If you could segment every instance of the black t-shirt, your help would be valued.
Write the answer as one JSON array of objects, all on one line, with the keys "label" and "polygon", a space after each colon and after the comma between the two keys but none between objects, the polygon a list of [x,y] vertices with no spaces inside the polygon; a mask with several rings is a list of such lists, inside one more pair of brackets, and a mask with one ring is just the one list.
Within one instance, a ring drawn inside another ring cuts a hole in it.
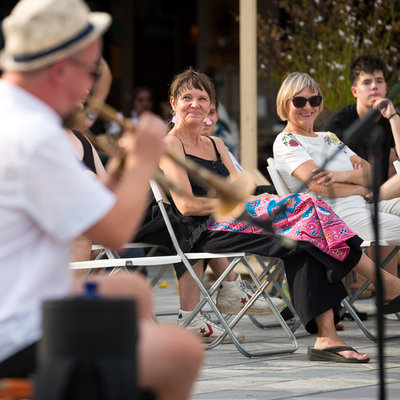
[{"label": "black t-shirt", "polygon": [[[351,104],[334,112],[328,119],[322,127],[321,131],[329,131],[335,133],[339,139],[343,141],[343,134],[359,117],[356,108],[356,104]],[[384,136],[382,152],[381,151],[380,159],[382,163],[382,183],[388,179],[388,174],[390,154],[391,147],[394,147],[394,141],[392,132],[389,121],[381,116],[377,123],[382,129],[382,133]],[[365,140],[359,140],[349,146],[356,154],[366,160],[370,161],[371,143],[368,132],[366,135]]]}]

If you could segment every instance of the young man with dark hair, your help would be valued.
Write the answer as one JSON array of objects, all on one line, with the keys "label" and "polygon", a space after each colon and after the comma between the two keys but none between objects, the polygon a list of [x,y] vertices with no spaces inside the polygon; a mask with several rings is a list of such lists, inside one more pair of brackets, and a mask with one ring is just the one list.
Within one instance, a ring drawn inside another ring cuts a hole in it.
[{"label": "young man with dark hair", "polygon": [[[330,131],[334,133],[343,141],[343,133],[351,124],[360,118],[363,118],[371,109],[376,108],[384,101],[388,101],[387,106],[382,109],[381,116],[377,122],[382,129],[382,133],[384,137],[382,151],[380,158],[382,165],[382,170],[381,183],[385,182],[393,173],[389,173],[393,161],[398,158],[394,150],[395,144],[395,137],[400,135],[400,118],[394,106],[391,101],[386,99],[387,89],[387,67],[384,61],[377,57],[372,55],[363,55],[354,60],[351,64],[349,75],[352,94],[356,99],[356,103],[348,105],[334,112],[328,119],[322,127],[321,131]],[[354,152],[364,159],[370,159],[370,143],[367,138],[364,140],[359,140],[355,143],[347,143]]]}]

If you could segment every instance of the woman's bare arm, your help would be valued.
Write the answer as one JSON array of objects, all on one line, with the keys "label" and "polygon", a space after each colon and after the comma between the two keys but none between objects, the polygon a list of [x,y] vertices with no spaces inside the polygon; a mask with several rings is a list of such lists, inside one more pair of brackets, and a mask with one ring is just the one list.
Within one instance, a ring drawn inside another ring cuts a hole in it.
[{"label": "woman's bare arm", "polygon": [[312,172],[314,174],[313,178],[317,183],[322,185],[329,186],[335,183],[342,183],[358,185],[368,187],[371,174],[371,167],[369,163],[358,156],[354,155],[350,159],[354,168],[351,170],[341,171],[327,170],[320,170],[319,168],[315,168]]},{"label": "woman's bare arm", "polygon": [[[333,181],[328,185],[326,185],[326,179],[309,179],[313,176],[314,172],[319,169],[315,162],[311,160],[309,160],[299,166],[293,173],[296,178],[303,182],[308,182],[309,189],[318,195],[326,197],[344,197],[352,195],[360,195],[364,197],[369,194],[369,190],[365,187],[359,184],[353,184]],[[333,174],[337,179],[342,179],[347,175],[343,174],[339,178],[339,174],[335,175]],[[331,171],[335,173],[339,171]]]}]

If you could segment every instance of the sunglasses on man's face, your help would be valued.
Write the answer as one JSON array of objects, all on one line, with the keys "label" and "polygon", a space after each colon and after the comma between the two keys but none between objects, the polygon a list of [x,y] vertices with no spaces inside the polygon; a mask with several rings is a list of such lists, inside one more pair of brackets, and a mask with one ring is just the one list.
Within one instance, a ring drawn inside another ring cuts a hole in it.
[{"label": "sunglasses on man's face", "polygon": [[309,98],[306,98],[301,96],[297,96],[292,98],[293,105],[297,108],[303,108],[306,104],[308,101],[311,107],[317,107],[321,104],[322,100],[322,96],[320,95],[316,95]]}]

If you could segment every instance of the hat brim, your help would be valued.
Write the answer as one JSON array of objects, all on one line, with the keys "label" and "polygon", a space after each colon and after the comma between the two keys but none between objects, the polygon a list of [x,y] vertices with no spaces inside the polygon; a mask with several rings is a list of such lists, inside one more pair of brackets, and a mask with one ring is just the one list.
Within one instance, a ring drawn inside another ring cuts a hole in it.
[{"label": "hat brim", "polygon": [[88,22],[94,27],[89,33],[70,45],[50,53],[42,57],[27,61],[16,61],[13,55],[9,54],[4,50],[0,52],[0,69],[7,71],[28,71],[38,69],[49,65],[56,61],[68,57],[84,47],[99,37],[103,35],[110,25],[112,20],[110,14],[103,12],[91,12],[88,17]]}]

